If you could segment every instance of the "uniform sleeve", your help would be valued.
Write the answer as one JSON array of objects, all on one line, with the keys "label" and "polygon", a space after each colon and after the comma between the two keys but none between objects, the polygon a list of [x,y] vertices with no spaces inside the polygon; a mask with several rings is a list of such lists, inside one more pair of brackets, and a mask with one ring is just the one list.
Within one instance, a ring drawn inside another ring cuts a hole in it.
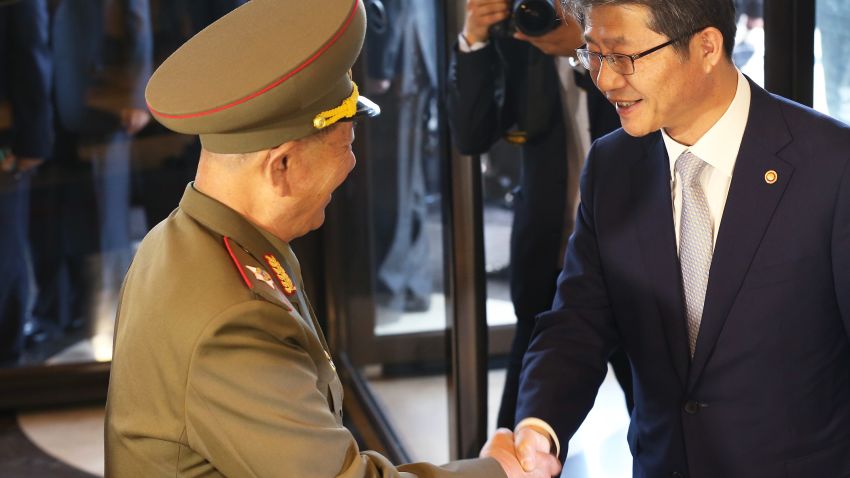
[{"label": "uniform sleeve", "polygon": [[256,477],[285,476],[358,478],[363,477],[483,477],[504,476],[495,460],[471,460],[438,467],[426,464],[407,465],[396,468],[385,458],[373,452],[361,453],[349,431],[338,423],[321,388],[320,372],[308,350],[316,339],[307,326],[275,305],[259,301],[252,301],[229,309],[211,323],[196,345],[189,373],[185,410],[189,445],[208,460],[225,476]]},{"label": "uniform sleeve", "polygon": [[[581,200],[574,233],[570,239],[564,268],[560,274],[552,310],[538,316],[528,350],[524,357],[516,418],[517,422],[530,417],[542,420],[553,428],[560,443],[566,445],[592,407],[598,390],[607,372],[607,361],[618,340],[618,331],[611,311],[598,248],[594,218],[593,191],[594,146],[589,153],[588,164],[581,179]],[[567,446],[561,446],[560,457],[563,461],[567,454]]]},{"label": "uniform sleeve", "polygon": [[460,53],[456,44],[451,50],[448,78],[447,110],[452,139],[458,150],[463,154],[480,154],[487,151],[515,121],[515,115],[511,108],[513,101],[505,96],[513,93],[506,85],[506,76],[503,63],[500,58],[493,41],[486,46],[473,52]]}]

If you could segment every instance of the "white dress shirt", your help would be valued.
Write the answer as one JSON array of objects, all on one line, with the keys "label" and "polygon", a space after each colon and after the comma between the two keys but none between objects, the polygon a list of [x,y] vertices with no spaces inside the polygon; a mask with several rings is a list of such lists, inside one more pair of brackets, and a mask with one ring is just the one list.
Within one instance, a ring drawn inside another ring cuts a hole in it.
[{"label": "white dress shirt", "polygon": [[682,186],[675,173],[675,161],[683,152],[688,151],[707,163],[699,178],[701,185],[706,196],[713,226],[713,243],[715,245],[734,169],[748,118],[751,94],[750,84],[739,70],[737,89],[735,96],[724,114],[695,144],[689,147],[675,141],[662,129],[662,136],[668,153],[671,175],[671,187],[673,206],[673,217],[676,236],[677,248],[680,241],[680,226],[682,202]]},{"label": "white dress shirt", "polygon": [[488,45],[490,41],[477,41],[470,44],[467,41],[466,37],[461,33],[458,33],[458,47],[460,52],[464,53],[468,53],[480,50]]}]

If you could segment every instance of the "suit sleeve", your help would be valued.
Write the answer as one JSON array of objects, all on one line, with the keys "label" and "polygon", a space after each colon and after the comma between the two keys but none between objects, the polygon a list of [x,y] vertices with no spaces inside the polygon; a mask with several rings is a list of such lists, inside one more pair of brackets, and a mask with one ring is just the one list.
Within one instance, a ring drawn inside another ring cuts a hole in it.
[{"label": "suit sleeve", "polygon": [[837,299],[847,336],[850,340],[850,162],[848,160],[843,173],[836,204],[836,210],[833,228],[832,250],[834,279]]},{"label": "suit sleeve", "polygon": [[395,467],[385,458],[374,452],[361,453],[353,437],[347,429],[339,425],[319,384],[319,372],[308,351],[310,332],[298,318],[283,315],[278,307],[265,302],[253,301],[232,307],[211,323],[197,345],[190,368],[185,409],[189,444],[226,476],[254,477],[279,476],[360,478],[365,477],[479,477],[504,476],[497,462],[491,459],[469,460],[450,464],[442,468],[427,464],[414,464]]},{"label": "suit sleeve", "polygon": [[40,0],[33,0],[6,7],[13,17],[10,23],[11,40],[7,53],[11,62],[8,71],[15,73],[9,75],[10,99],[14,121],[14,138],[12,146],[13,152],[20,157],[37,158],[49,157],[53,141],[52,110],[50,99],[52,65],[48,44],[48,17],[46,1]]},{"label": "suit sleeve", "polygon": [[480,154],[487,151],[515,121],[515,113],[511,110],[512,100],[504,96],[511,94],[511,89],[506,86],[506,76],[505,67],[492,41],[488,46],[476,51],[462,54],[455,43],[450,54],[447,91],[447,106],[449,123],[453,141],[458,150],[463,154]]},{"label": "suit sleeve", "polygon": [[[562,444],[566,445],[592,407],[599,387],[607,372],[607,361],[618,340],[618,332],[611,312],[597,240],[594,217],[594,157],[598,148],[596,143],[591,149],[581,182],[581,199],[574,233],[570,239],[564,267],[559,277],[555,299],[551,311],[538,315],[530,344],[524,358],[517,409],[517,421],[531,417],[542,419],[553,428]],[[567,447],[562,445],[560,459],[565,460]]]}]

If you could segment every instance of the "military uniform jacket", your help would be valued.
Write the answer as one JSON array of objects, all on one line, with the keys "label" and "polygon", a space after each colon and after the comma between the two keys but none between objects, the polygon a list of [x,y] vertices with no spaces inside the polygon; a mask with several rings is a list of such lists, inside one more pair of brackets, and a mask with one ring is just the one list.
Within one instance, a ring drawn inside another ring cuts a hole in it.
[{"label": "military uniform jacket", "polygon": [[119,306],[106,416],[106,475],[112,477],[370,477],[374,476],[492,477],[505,476],[494,459],[469,460],[438,467],[426,463],[395,467],[385,458],[373,452],[361,453],[349,431],[342,424],[342,388],[324,339],[300,285],[300,268],[288,245],[256,227],[233,210],[195,190],[190,183],[178,209],[146,236],[128,273]]}]

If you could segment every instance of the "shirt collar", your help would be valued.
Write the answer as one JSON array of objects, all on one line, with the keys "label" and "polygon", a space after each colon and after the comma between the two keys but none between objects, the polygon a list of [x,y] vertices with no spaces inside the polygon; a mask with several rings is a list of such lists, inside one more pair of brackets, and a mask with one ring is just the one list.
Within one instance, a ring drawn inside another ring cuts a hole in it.
[{"label": "shirt collar", "polygon": [[748,81],[738,69],[738,78],[736,94],[726,111],[716,123],[693,145],[689,147],[674,141],[663,128],[661,132],[668,154],[672,179],[675,175],[674,171],[675,161],[684,151],[688,150],[695,155],[710,165],[717,171],[731,178],[732,176],[748,118],[751,96],[751,89]]}]

